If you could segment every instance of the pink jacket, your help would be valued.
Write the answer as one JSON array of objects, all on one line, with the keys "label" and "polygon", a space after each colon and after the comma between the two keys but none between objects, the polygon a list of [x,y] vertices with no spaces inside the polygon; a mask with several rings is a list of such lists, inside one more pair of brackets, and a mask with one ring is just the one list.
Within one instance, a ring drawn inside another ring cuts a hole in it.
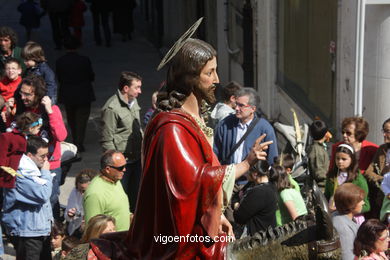
[{"label": "pink jacket", "polygon": [[384,252],[380,252],[379,255],[375,253],[373,253],[368,256],[363,257],[359,258],[360,257],[355,256],[354,260],[388,260],[388,259]]}]

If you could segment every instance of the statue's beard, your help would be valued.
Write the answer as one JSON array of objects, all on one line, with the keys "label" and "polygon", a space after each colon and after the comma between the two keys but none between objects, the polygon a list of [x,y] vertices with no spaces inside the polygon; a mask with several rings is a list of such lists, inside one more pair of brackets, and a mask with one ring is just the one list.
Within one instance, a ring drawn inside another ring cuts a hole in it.
[{"label": "statue's beard", "polygon": [[216,102],[215,93],[216,85],[213,84],[206,89],[207,88],[202,88],[198,86],[194,88],[194,94],[199,100],[203,100],[207,102],[210,105],[214,104]]}]

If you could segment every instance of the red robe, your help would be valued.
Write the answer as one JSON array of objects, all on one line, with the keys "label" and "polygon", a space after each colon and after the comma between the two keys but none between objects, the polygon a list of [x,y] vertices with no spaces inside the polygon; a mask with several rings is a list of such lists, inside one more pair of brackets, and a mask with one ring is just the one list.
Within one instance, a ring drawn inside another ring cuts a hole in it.
[{"label": "red robe", "polygon": [[139,194],[134,217],[132,221],[127,240],[128,253],[132,259],[223,259],[224,257],[226,243],[218,242],[205,243],[199,242],[185,242],[183,238],[181,242],[157,242],[158,236],[183,236],[192,235],[213,237],[217,235],[221,216],[222,188],[222,183],[227,166],[221,166],[206,138],[197,124],[189,115],[179,110],[174,110],[170,112],[161,112],[153,118],[146,129],[143,147],[143,172]]}]

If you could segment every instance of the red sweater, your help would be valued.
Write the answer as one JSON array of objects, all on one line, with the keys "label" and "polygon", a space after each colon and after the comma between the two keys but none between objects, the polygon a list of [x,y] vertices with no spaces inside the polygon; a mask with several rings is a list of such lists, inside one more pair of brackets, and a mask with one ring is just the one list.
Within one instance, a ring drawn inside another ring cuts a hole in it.
[{"label": "red sweater", "polygon": [[[18,168],[20,160],[23,154],[26,150],[27,142],[25,136],[21,133],[15,129],[11,132],[0,134],[0,166],[5,166],[13,168],[16,171]],[[0,187],[13,188],[15,184],[15,179],[16,178],[1,170],[0,171]]]},{"label": "red sweater", "polygon": [[16,80],[12,81],[6,77],[3,78],[0,82],[0,93],[2,97],[3,97],[5,101],[8,101],[8,99],[14,96],[14,92],[15,92],[18,86],[21,82],[22,78],[19,76]]}]

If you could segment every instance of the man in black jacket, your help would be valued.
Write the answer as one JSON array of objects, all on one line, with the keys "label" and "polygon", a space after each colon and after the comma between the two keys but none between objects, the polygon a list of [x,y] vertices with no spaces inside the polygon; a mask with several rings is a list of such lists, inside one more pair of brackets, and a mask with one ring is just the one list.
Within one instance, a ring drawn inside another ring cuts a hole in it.
[{"label": "man in black jacket", "polygon": [[56,73],[59,84],[58,102],[64,104],[67,116],[67,121],[72,133],[73,143],[78,147],[78,151],[82,152],[86,150],[83,145],[87,123],[90,114],[91,102],[95,101],[95,96],[92,84],[94,78],[94,74],[91,63],[90,58],[78,54],[76,50],[79,46],[79,42],[74,36],[65,41],[65,48],[67,49],[67,53],[56,61]]}]

